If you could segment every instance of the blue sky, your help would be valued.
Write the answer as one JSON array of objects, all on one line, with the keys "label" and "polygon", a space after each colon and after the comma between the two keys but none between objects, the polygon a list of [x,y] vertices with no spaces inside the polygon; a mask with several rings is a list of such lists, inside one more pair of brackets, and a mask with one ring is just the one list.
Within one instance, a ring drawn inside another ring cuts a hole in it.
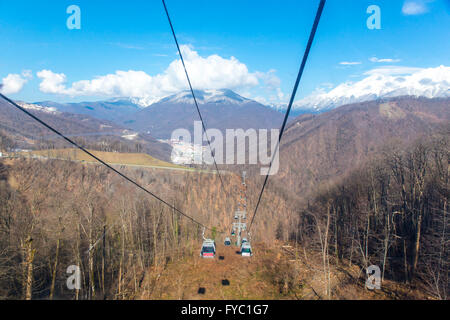
[{"label": "blue sky", "polygon": [[[72,0],[10,1],[0,0],[0,37],[2,41],[0,53],[0,80],[12,83],[8,92],[12,98],[31,102],[44,100],[65,101],[84,101],[131,95],[141,96],[149,101],[188,86],[179,76],[178,56],[160,0],[107,1],[103,0]],[[319,1],[215,0],[194,0],[190,1],[166,0],[180,43],[184,45],[194,85],[201,89],[228,87],[244,95],[266,102],[282,102],[287,99],[292,88]],[[371,70],[401,68],[406,73],[415,73],[416,69],[450,66],[450,6],[447,0],[369,0],[328,0],[298,95],[301,99],[321,90],[328,91],[346,82],[356,82],[365,78]],[[81,8],[81,30],[69,30],[66,25],[67,18],[66,7],[76,4]],[[381,30],[368,30],[366,23],[369,16],[366,11],[370,5],[378,5],[381,10]]]}]

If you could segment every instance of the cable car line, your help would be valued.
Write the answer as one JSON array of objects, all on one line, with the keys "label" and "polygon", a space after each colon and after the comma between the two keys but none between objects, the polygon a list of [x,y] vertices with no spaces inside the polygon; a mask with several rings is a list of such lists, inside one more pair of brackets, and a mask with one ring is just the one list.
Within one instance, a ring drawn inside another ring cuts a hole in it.
[{"label": "cable car line", "polygon": [[158,200],[173,210],[190,220],[194,223],[208,230],[213,230],[190,216],[186,214],[177,208],[142,186],[138,183],[119,171],[114,168],[75,142],[34,115],[1,93],[0,92],[0,97],[41,124],[71,144],[102,164],[112,171],[116,173],[124,179],[126,180],[154,198]]},{"label": "cable car line", "polygon": [[260,193],[248,231],[250,231],[258,211],[259,206],[270,174],[274,158],[277,152],[279,152],[279,147],[287,122],[298,88],[300,82],[304,71],[309,54],[311,48],[314,40],[315,36],[322,14],[326,0],[320,0],[319,6],[314,22],[309,38],[304,54],[297,78],[294,87],[284,119],[280,132],[277,144],[267,173]]},{"label": "cable car line", "polygon": [[214,164],[224,192],[228,197],[228,193],[226,191],[222,177],[218,168],[214,153],[212,149],[210,140],[208,136],[206,126],[201,113],[191,82],[184,60],[176,35],[169,13],[166,5],[165,0],[162,1],[165,11],[171,30],[178,52],[182,63],[190,89],[191,93],[193,97],[195,106],[200,119],[202,123],[202,127],[208,143],[209,149],[213,158]]},{"label": "cable car line", "polygon": [[[103,165],[127,181],[189,220],[194,223],[204,228],[203,229],[220,233],[224,233],[213,228],[208,227],[182,211],[130,178],[87,150],[83,147],[42,120],[1,93],[0,97],[10,104],[24,113],[63,139]],[[275,157],[277,153],[283,136],[292,107],[308,58],[316,33],[324,8],[326,0],[320,0],[320,2],[309,38],[298,74],[288,106],[280,131],[276,147],[270,163],[269,169],[266,175],[253,215],[250,225],[246,231],[249,235],[258,211],[263,194],[265,190]],[[192,85],[184,60],[175,32],[165,1],[166,0],[162,0],[166,15],[168,19],[174,40],[182,63],[197,112],[202,123],[202,127],[207,140],[210,151],[214,161],[215,168],[219,177],[224,193],[228,195],[226,191],[222,177],[220,173],[206,128]],[[98,240],[89,250],[96,246]],[[214,244],[214,255],[215,253],[215,242]]]}]

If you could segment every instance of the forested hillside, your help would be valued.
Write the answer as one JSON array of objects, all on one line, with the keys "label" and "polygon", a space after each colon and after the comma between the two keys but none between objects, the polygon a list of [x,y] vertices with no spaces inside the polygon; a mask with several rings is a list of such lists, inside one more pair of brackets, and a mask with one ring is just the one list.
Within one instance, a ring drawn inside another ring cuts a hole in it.
[{"label": "forested hillside", "polygon": [[[101,165],[49,159],[1,158],[0,164],[0,297],[4,299],[84,299],[211,298],[352,299],[356,298],[395,299],[416,298],[447,299],[449,291],[448,203],[449,197],[449,134],[446,104],[439,101],[428,110],[409,101],[348,106],[319,118],[303,116],[291,124],[281,151],[281,172],[270,180],[251,234],[255,257],[241,265],[234,251],[219,247],[221,259],[211,264],[198,258],[202,237],[202,228],[138,189]],[[242,186],[238,172],[223,172],[225,191],[221,186],[218,175],[207,172],[169,171],[121,166],[120,171],[211,229],[206,233],[220,244],[229,233]],[[364,289],[366,268],[371,265],[379,266],[382,273],[383,290],[371,294]],[[250,169],[247,179],[248,213],[251,218],[261,186],[261,177]],[[82,283],[80,290],[68,290],[67,285],[67,267],[80,266]],[[1,150],[9,149],[15,141],[3,134]],[[202,286],[208,290],[204,297],[195,290]],[[300,151],[309,146],[316,148],[307,153]],[[307,178],[312,171],[316,172],[316,179]],[[357,128],[349,125],[366,121]]]}]

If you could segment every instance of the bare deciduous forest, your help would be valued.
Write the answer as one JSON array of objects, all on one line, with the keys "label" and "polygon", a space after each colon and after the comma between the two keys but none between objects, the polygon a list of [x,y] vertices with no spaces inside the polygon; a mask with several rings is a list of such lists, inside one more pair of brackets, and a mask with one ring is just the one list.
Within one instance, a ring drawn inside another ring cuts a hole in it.
[{"label": "bare deciduous forest", "polygon": [[322,184],[315,198],[299,214],[298,226],[299,232],[290,234],[290,238],[298,241],[305,246],[316,246],[323,256],[324,271],[327,272],[329,264],[354,264],[366,268],[371,265],[378,265],[382,272],[382,280],[389,279],[418,286],[439,299],[448,299],[449,289],[449,217],[448,209],[449,191],[449,142],[448,137],[439,136],[427,141],[421,140],[406,148],[397,147],[401,144],[387,146],[382,155],[335,183]]},{"label": "bare deciduous forest", "polygon": [[[283,182],[284,173],[270,181],[251,237],[258,253],[235,277],[241,281],[252,279],[253,292],[244,292],[238,287],[235,292],[213,291],[220,297],[237,298],[328,299],[367,298],[369,293],[364,288],[367,266],[380,266],[384,290],[378,299],[412,298],[448,299],[449,293],[449,134],[445,131],[408,141],[391,140],[359,165],[344,174],[315,182],[307,194],[298,194],[289,182]],[[177,277],[185,272],[192,272],[192,279],[207,273],[197,259],[202,236],[201,228],[138,189],[101,165],[46,159],[19,158],[1,158],[0,168],[0,299],[119,299],[192,297],[186,290],[190,279]],[[119,170],[214,230],[208,234],[220,242],[229,233],[241,183],[240,172],[229,172],[223,176],[228,197],[223,194],[217,174],[195,172],[177,172],[143,168],[136,169],[122,166]],[[249,214],[255,205],[262,178],[251,170],[248,178]],[[81,289],[67,290],[68,266],[79,266],[81,271]],[[1,134],[1,150],[13,150],[15,140]],[[216,272],[237,272],[236,263],[232,257],[228,268],[218,265]],[[107,150],[92,143],[91,148]],[[284,245],[294,249],[287,254]]]},{"label": "bare deciduous forest", "polygon": [[[22,159],[2,162],[1,201],[1,298],[97,298],[127,298],[131,287],[137,290],[146,269],[166,264],[171,260],[192,253],[193,243],[197,244],[202,235],[199,228],[128,184],[101,166],[83,165],[65,161],[52,160],[44,161]],[[174,205],[185,210],[190,206],[190,211],[197,210],[196,218],[217,226],[221,217],[210,217],[209,212],[227,204],[224,199],[213,196],[219,189],[198,187],[197,178],[213,186],[215,177],[203,179],[193,176],[184,177],[180,174],[153,173],[145,170],[129,170],[128,174],[144,185],[170,197]],[[82,289],[68,296],[65,271],[69,265],[81,265],[83,281]],[[199,205],[195,200],[200,198],[212,200]]]}]

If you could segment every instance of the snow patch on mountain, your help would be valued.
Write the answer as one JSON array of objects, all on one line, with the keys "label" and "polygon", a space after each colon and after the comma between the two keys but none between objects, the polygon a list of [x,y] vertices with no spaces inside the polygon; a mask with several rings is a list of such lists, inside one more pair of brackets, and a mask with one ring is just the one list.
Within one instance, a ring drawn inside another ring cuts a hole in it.
[{"label": "snow patch on mountain", "polygon": [[[201,104],[242,104],[254,101],[253,100],[245,98],[229,89],[217,89],[213,90],[193,90],[198,103]],[[161,98],[147,96],[143,98],[135,97],[110,99],[109,102],[120,102],[127,101],[143,108],[150,106],[156,103],[190,104],[194,103],[191,91],[189,90],[185,90],[178,93]]]},{"label": "snow patch on mountain", "polygon": [[31,104],[23,102],[17,102],[18,105],[28,110],[31,110],[43,112],[51,114],[60,114],[60,112],[56,109],[58,108],[50,107],[46,107],[41,105],[35,104]]},{"label": "snow patch on mountain", "polygon": [[[254,101],[243,97],[236,93],[231,90],[225,89],[221,89],[219,90],[194,90],[194,92],[196,99],[199,104],[237,104],[243,104]],[[159,100],[158,103],[194,103],[191,91],[190,90],[186,90],[181,92],[164,98]]]},{"label": "snow patch on mountain", "polygon": [[136,97],[121,97],[109,99],[108,102],[119,104],[121,103],[126,104],[133,104],[141,108],[144,108],[159,101],[162,98],[158,98],[147,96],[145,97],[140,97],[142,98]]}]

